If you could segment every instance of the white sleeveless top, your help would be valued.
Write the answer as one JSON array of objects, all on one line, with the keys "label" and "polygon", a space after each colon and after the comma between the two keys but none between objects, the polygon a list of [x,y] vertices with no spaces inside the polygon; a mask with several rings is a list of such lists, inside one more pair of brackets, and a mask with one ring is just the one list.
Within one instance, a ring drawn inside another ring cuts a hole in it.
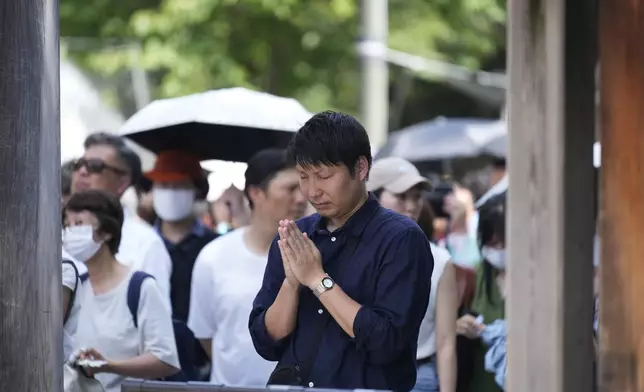
[{"label": "white sleeveless top", "polygon": [[436,335],[435,331],[436,303],[437,292],[439,283],[446,265],[450,259],[450,255],[448,251],[435,245],[430,243],[431,249],[434,259],[434,268],[431,279],[431,286],[430,297],[427,311],[425,316],[421,323],[418,340],[417,359],[425,359],[436,353]]}]

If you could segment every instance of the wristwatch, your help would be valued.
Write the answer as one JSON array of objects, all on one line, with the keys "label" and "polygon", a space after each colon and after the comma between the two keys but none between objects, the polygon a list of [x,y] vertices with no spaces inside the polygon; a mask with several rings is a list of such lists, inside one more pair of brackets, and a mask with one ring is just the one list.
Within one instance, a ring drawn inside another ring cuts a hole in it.
[{"label": "wristwatch", "polygon": [[327,291],[332,289],[335,285],[335,283],[331,277],[327,274],[318,284],[313,290],[312,290],[315,295],[315,296],[319,298],[321,294]]}]

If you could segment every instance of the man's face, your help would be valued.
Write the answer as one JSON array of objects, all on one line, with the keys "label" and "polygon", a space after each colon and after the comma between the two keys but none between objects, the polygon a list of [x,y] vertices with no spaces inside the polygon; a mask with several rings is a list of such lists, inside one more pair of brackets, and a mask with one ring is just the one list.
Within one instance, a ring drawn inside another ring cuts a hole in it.
[{"label": "man's face", "polygon": [[72,176],[72,193],[80,192],[92,189],[107,191],[119,197],[123,194],[130,184],[130,178],[127,169],[123,163],[118,159],[116,150],[113,147],[104,145],[97,145],[91,147],[86,150],[84,156],[80,160]]},{"label": "man's face", "polygon": [[368,172],[368,164],[365,158],[360,159],[352,176],[345,165],[326,166],[328,165],[306,166],[297,165],[296,169],[299,174],[299,183],[302,193],[321,216],[332,218],[340,217],[351,212],[356,202],[362,195],[364,185]]},{"label": "man's face", "polygon": [[396,212],[407,216],[414,221],[418,221],[422,207],[422,190],[420,186],[415,186],[401,194],[396,194],[383,189],[379,200],[382,206]]},{"label": "man's face", "polygon": [[283,219],[295,220],[304,216],[306,209],[306,200],[299,189],[298,182],[298,175],[296,169],[287,169],[279,172],[269,183],[265,191],[258,191],[261,195],[253,201],[255,211],[272,221],[278,222]]}]

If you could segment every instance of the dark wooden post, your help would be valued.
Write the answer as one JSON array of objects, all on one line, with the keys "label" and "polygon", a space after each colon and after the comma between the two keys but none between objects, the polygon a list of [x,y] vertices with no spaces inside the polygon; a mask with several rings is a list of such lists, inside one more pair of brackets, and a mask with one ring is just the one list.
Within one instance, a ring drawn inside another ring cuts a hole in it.
[{"label": "dark wooden post", "polygon": [[600,302],[600,390],[608,392],[644,392],[644,259],[644,36],[644,0],[600,0],[601,121],[602,155],[602,248]]},{"label": "dark wooden post", "polygon": [[58,2],[54,0],[22,0],[18,1],[0,1],[0,345],[0,391],[60,391],[62,387],[62,332],[60,191],[59,112],[59,55]]},{"label": "dark wooden post", "polygon": [[593,185],[594,74],[596,59],[596,3],[591,0],[509,0],[509,126],[510,130],[509,249],[509,298],[506,306],[509,320],[508,353],[508,392],[588,392],[592,390],[592,365],[593,353],[592,330],[592,242],[594,230],[593,209],[594,190]]}]

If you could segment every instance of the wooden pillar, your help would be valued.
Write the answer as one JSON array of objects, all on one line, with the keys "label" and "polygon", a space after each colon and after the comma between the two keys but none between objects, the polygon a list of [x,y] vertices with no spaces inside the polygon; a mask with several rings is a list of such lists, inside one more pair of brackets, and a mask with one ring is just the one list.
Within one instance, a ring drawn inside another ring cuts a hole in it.
[{"label": "wooden pillar", "polygon": [[600,0],[601,125],[602,159],[602,226],[600,322],[600,390],[608,392],[644,392],[644,276],[644,0]]},{"label": "wooden pillar", "polygon": [[17,1],[0,1],[0,391],[62,391],[62,327],[60,194],[59,109],[59,59],[58,2],[54,0],[21,0]]},{"label": "wooden pillar", "polygon": [[588,392],[592,390],[592,364],[593,354],[592,331],[592,255],[594,227],[593,210],[594,189],[593,184],[594,73],[596,60],[596,3],[592,0],[509,0],[508,59],[510,83],[508,98],[510,139],[509,170],[509,297],[506,305],[509,331],[508,340],[508,369],[507,390],[511,392]]}]

